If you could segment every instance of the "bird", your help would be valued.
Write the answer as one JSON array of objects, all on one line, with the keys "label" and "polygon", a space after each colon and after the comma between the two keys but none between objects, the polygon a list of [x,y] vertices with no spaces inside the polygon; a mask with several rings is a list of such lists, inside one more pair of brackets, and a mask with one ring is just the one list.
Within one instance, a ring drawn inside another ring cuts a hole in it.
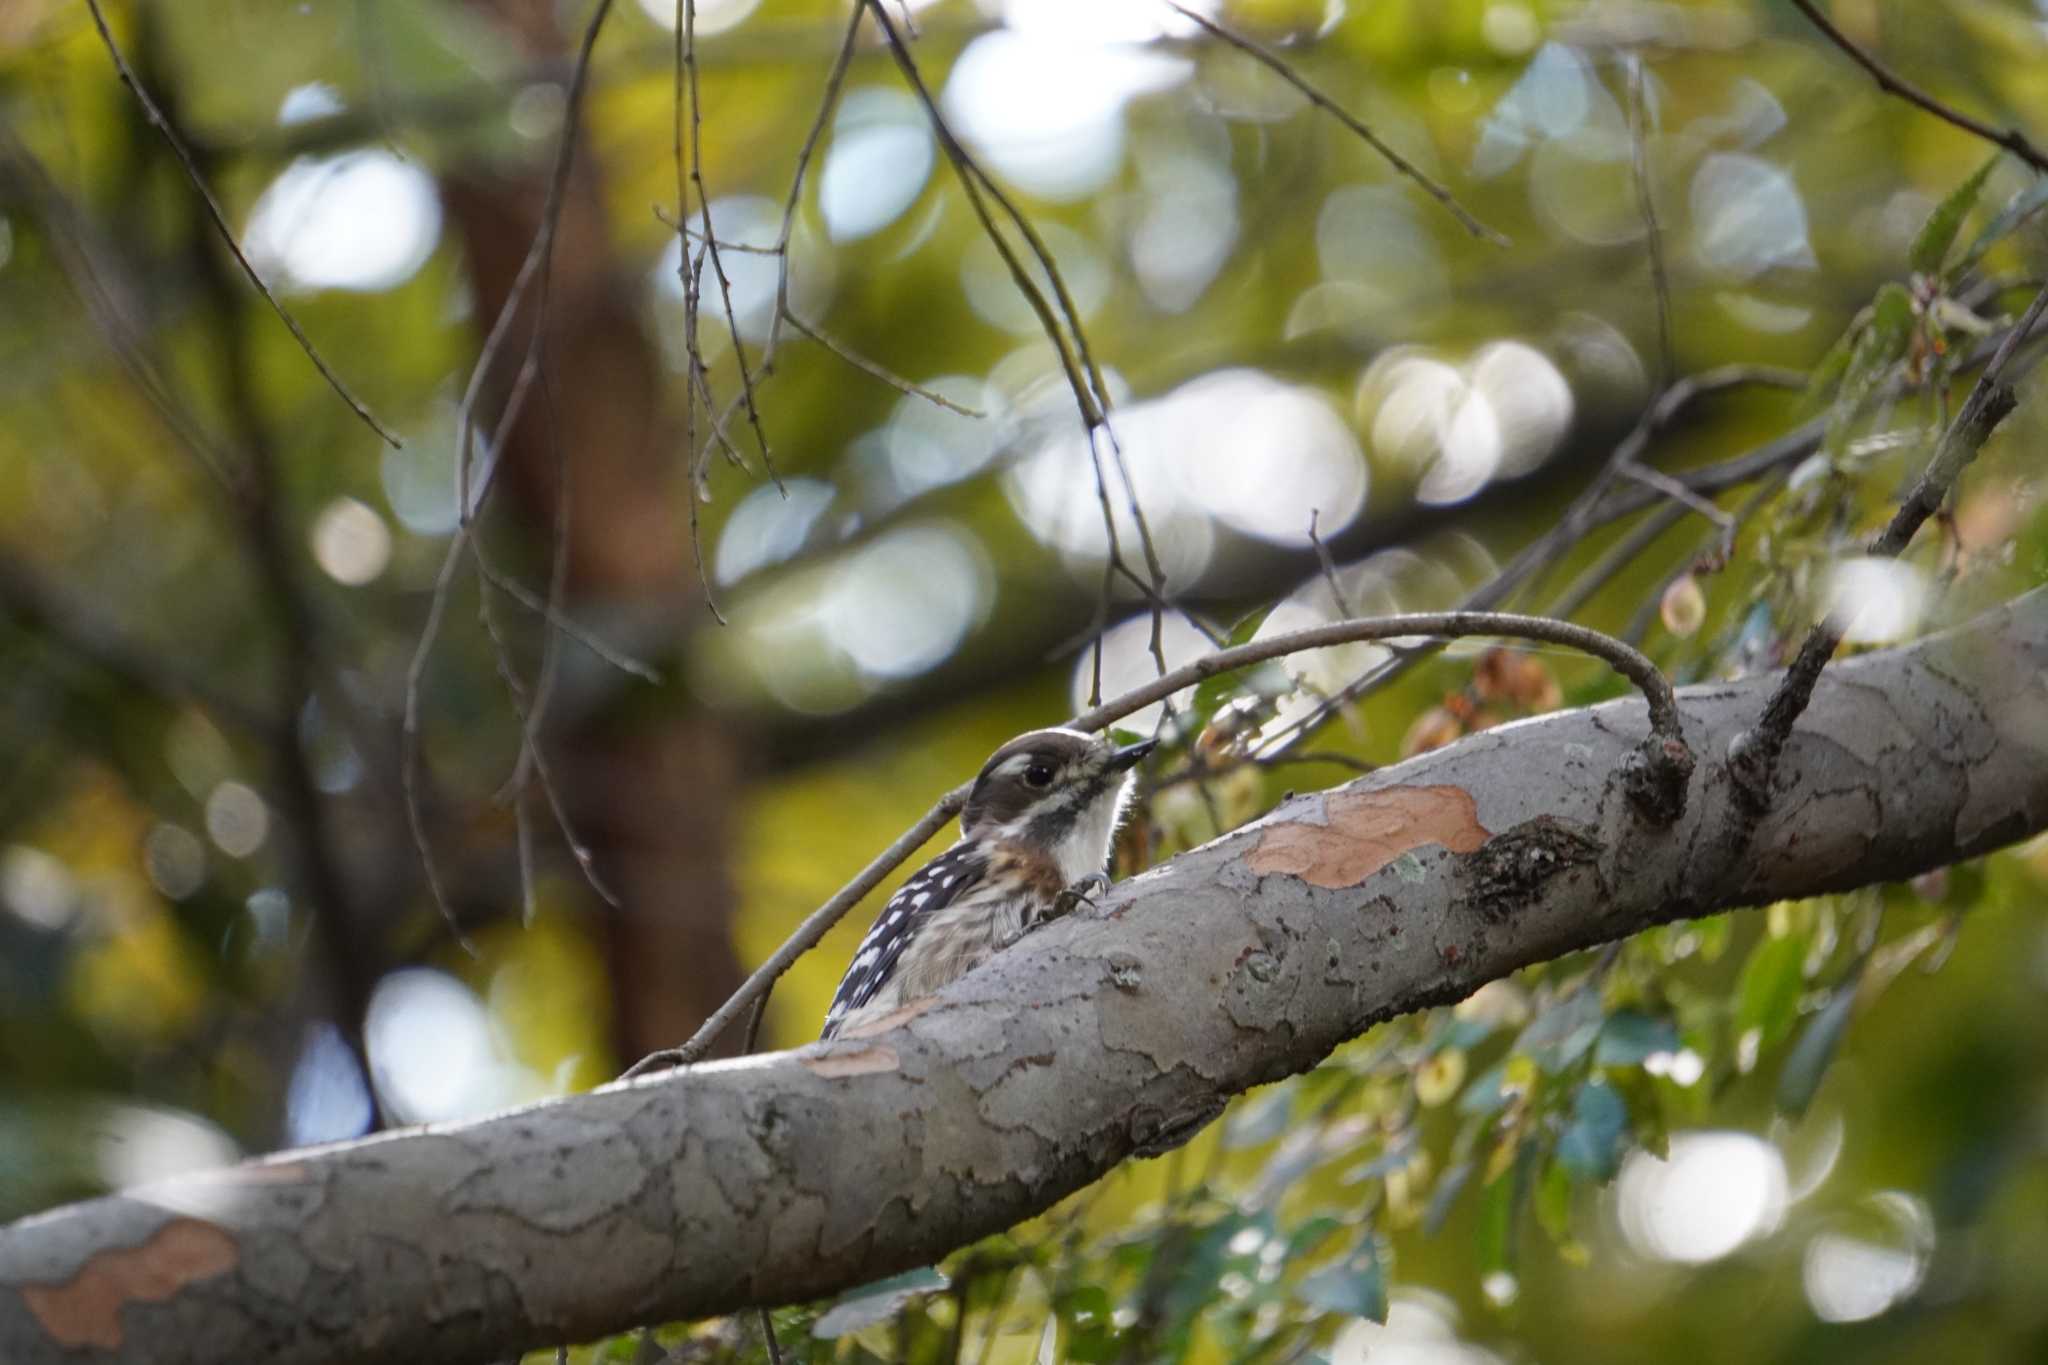
[{"label": "bird", "polygon": [[886,903],[854,954],[829,1007],[821,1036],[826,1039],[940,989],[1031,930],[1105,888],[1112,838],[1130,800],[1136,765],[1156,746],[1156,739],[1125,745],[1068,727],[1028,731],[999,747],[980,770],[962,810],[960,840],[917,871]]}]

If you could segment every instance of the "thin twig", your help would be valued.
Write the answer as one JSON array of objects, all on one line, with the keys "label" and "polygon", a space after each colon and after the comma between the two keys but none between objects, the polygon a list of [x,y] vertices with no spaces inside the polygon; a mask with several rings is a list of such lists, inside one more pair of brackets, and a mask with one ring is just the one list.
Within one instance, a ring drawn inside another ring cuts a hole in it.
[{"label": "thin twig", "polygon": [[941,408],[969,418],[982,419],[988,415],[984,411],[961,404],[933,390],[903,378],[851,350],[813,325],[805,322],[792,311],[780,315],[797,331],[852,367],[908,396],[917,397]]},{"label": "thin twig", "polygon": [[1809,0],[1792,0],[1793,5],[1832,43],[1873,78],[1879,88],[1956,127],[2012,153],[2039,172],[2048,173],[2048,156],[2016,128],[2001,131],[1948,105],[1901,77],[1853,42]]},{"label": "thin twig", "polygon": [[[705,236],[699,229],[678,221],[670,210],[658,203],[651,206],[652,215],[666,228],[677,233],[687,242],[704,242]],[[776,247],[738,242],[721,236],[716,242],[722,252],[773,257],[780,255]]]},{"label": "thin twig", "polygon": [[969,789],[964,783],[945,795],[918,821],[797,927],[790,937],[724,1002],[687,1042],[680,1047],[650,1054],[624,1072],[621,1079],[629,1079],[652,1071],[688,1064],[700,1058],[740,1013],[767,990],[807,950],[816,944],[843,916],[906,859],[946,825],[964,806]]},{"label": "thin twig", "polygon": [[[1338,622],[1274,636],[1212,653],[1077,715],[1067,725],[1092,732],[1209,678],[1295,653],[1342,644],[1416,636],[1453,638],[1488,636],[1528,639],[1573,648],[1603,660],[1643,692],[1649,712],[1651,742],[1668,750],[1689,771],[1678,710],[1670,684],[1647,657],[1623,643],[1582,625],[1543,618],[1491,612],[1406,613]],[[962,784],[946,794],[915,824],[815,912],[680,1047],[651,1054],[623,1073],[622,1080],[699,1059],[742,1011],[763,995],[801,954],[817,943],[845,914],[964,807],[971,784]]]},{"label": "thin twig", "polygon": [[275,733],[282,723],[265,707],[230,684],[217,682],[192,667],[188,650],[152,652],[142,641],[130,637],[92,602],[58,588],[12,552],[0,548],[0,611],[125,686],[155,697],[194,703],[222,725],[264,739]]},{"label": "thin twig", "polygon": [[462,929],[446,893],[427,830],[419,790],[421,762],[421,734],[420,719],[422,684],[434,642],[438,637],[457,571],[463,562],[468,532],[459,525],[451,539],[429,601],[428,616],[407,668],[401,729],[401,789],[408,826],[429,894],[456,943],[473,958],[478,952]]},{"label": "thin twig", "polygon": [[1644,67],[1640,53],[1630,52],[1625,56],[1628,88],[1632,175],[1644,231],[1656,307],[1659,347],[1659,365],[1656,381],[1660,391],[1671,383],[1677,371],[1673,337],[1671,295],[1660,224],[1656,211],[1647,157],[1647,109]]},{"label": "thin twig", "polygon": [[[998,228],[984,200],[984,187],[1020,231],[1029,231],[1022,213],[984,173],[951,130],[908,48],[880,0],[862,0],[882,30],[893,59],[922,108],[937,140],[946,154],[980,224],[1053,345],[1087,427],[1092,430],[1102,419],[1102,408],[1050,303]],[[1063,297],[1066,292],[1048,252],[1039,261]],[[1078,316],[1070,314],[1070,323],[1078,330]]]},{"label": "thin twig", "polygon": [[[537,350],[545,425],[556,457],[555,522],[553,528],[548,592],[544,602],[548,610],[542,614],[542,655],[529,712],[522,716],[522,743],[511,782],[522,790],[532,768],[542,765],[541,732],[553,695],[559,661],[561,634],[553,624],[562,617],[567,588],[571,529],[571,465],[561,436],[552,373],[548,364],[548,349],[543,335]],[[515,676],[509,655],[500,644],[498,653],[509,678]],[[563,832],[573,847],[578,843],[564,821]],[[550,791],[550,801],[559,816],[563,807]],[[480,593],[480,601],[490,601],[488,582]],[[481,557],[482,543],[478,540],[472,542]],[[553,785],[543,770],[543,784]],[[603,896],[603,887],[593,883]],[[614,906],[617,900],[604,896]]]},{"label": "thin twig", "polygon": [[503,572],[488,558],[480,557],[478,566],[485,582],[519,606],[543,619],[556,631],[579,644],[608,666],[649,684],[659,686],[664,681],[662,673],[653,666],[611,645],[561,610],[551,606],[548,600]]},{"label": "thin twig", "polygon": [[[1557,525],[1524,548],[1495,577],[1465,598],[1462,608],[1480,611],[1497,607],[1534,578],[1588,532],[1662,500],[1662,495],[1643,487],[1614,488],[1624,464],[1637,459],[1652,435],[1666,428],[1694,399],[1749,383],[1799,389],[1805,376],[1772,367],[1724,366],[1681,380],[1659,395],[1588,487],[1575,499]],[[1817,420],[1749,454],[1683,475],[1683,483],[1701,497],[1743,484],[1804,458],[1818,447],[1824,425]],[[1274,757],[1292,751],[1352,703],[1388,683],[1433,651],[1405,651],[1363,673],[1263,744],[1261,757]]]},{"label": "thin twig", "polygon": [[1644,693],[1654,734],[1673,739],[1680,734],[1679,716],[1669,682],[1645,655],[1589,627],[1542,617],[1483,611],[1453,611],[1426,613],[1404,613],[1336,622],[1281,634],[1209,654],[1068,721],[1076,729],[1095,730],[1189,686],[1225,673],[1294,653],[1336,645],[1416,636],[1449,639],[1489,636],[1530,640],[1567,647],[1600,658]]},{"label": "thin twig", "polygon": [[[690,140],[689,179],[696,192],[702,230],[702,242],[721,296],[749,423],[754,431],[764,469],[777,490],[787,494],[775,469],[768,439],[763,428],[755,398],[755,380],[746,355],[737,315],[733,308],[729,279],[723,268],[720,243],[713,230],[709,196],[702,175],[703,156],[701,144],[702,104],[695,41],[695,0],[678,0],[682,59],[685,68],[690,110]],[[689,340],[693,348],[697,339],[693,333]]]},{"label": "thin twig", "polygon": [[799,151],[772,253],[778,257],[778,267],[775,309],[764,346],[761,367],[763,377],[771,373],[777,356],[781,324],[786,321],[852,363],[860,364],[798,319],[791,304],[791,271],[790,246],[809,168],[841,94],[848,69],[857,46],[861,22],[865,12],[863,0],[851,0],[848,23],[826,79],[820,105]]},{"label": "thin twig", "polygon": [[1383,141],[1375,132],[1298,73],[1285,59],[1252,39],[1229,28],[1208,17],[1171,0],[1164,0],[1167,6],[1216,37],[1261,62],[1365,142],[1403,176],[1411,180],[1446,208],[1472,236],[1502,247],[1512,245],[1509,238],[1481,222],[1458,202],[1452,193]]},{"label": "thin twig", "polygon": [[[1111,400],[1105,379],[1088,343],[1078,307],[1049,248],[1024,213],[957,139],[925,82],[910,50],[880,0],[862,0],[882,31],[893,58],[925,115],[987,237],[1052,343],[1079,410],[1093,465],[1107,544],[1103,612],[1106,617],[1109,584],[1117,575],[1126,578],[1149,604],[1153,614],[1152,651],[1158,668],[1165,670],[1162,640],[1165,582],[1153,541],[1113,431],[1107,437],[1129,494],[1129,504],[1151,574],[1148,584],[1124,562],[1111,507],[1107,480],[1096,444],[1098,429],[1106,426]],[[1058,314],[996,223],[984,199],[993,201],[1025,243],[1049,284],[1058,305]]]},{"label": "thin twig", "polygon": [[[251,350],[253,319],[239,306],[232,275],[206,244],[196,211],[190,242],[191,264],[211,301],[218,325],[226,410],[245,455],[239,513],[240,529],[278,638],[278,664],[273,677],[275,726],[265,739],[282,825],[291,832],[287,856],[302,894],[312,909],[313,928],[331,984],[333,1021],[367,1077],[371,1060],[364,1032],[372,987],[381,972],[380,954],[374,941],[362,935],[350,867],[338,850],[334,814],[324,800],[298,725],[306,704],[321,694],[319,638],[321,626],[314,599],[302,583],[301,562],[295,552],[301,530],[294,522],[281,483],[282,462],[254,386]],[[373,1121],[382,1123],[383,1105],[372,1096]]]},{"label": "thin twig", "polygon": [[[678,204],[673,218],[657,207],[656,216],[680,235],[679,274],[684,290],[686,348],[690,373],[686,385],[685,448],[692,452],[689,530],[693,562],[707,608],[716,622],[726,624],[711,584],[702,541],[701,504],[708,496],[709,454],[715,444],[737,462],[737,453],[724,430],[738,403],[752,408],[755,394],[777,370],[783,322],[788,321],[848,361],[889,383],[905,384],[833,343],[797,319],[789,304],[790,244],[808,170],[840,95],[857,43],[864,0],[854,0],[847,28],[826,79],[823,96],[798,155],[775,246],[767,248],[729,243],[714,237],[708,219],[701,233],[687,226],[687,191],[690,175],[683,125],[683,97],[694,90],[694,41],[685,26],[693,22],[694,2],[679,18],[675,50],[674,143]],[[703,254],[714,247],[719,250],[740,250],[778,257],[777,299],[758,363],[749,374],[742,352],[742,394],[721,413],[715,412],[697,341]],[[699,397],[704,399],[712,433],[700,449],[696,435]],[[694,237],[703,243],[694,255],[689,245]],[[763,437],[764,464],[768,451]]]},{"label": "thin twig", "polygon": [[1649,466],[1632,461],[1621,466],[1620,474],[1658,492],[1671,501],[1695,513],[1720,528],[1726,536],[1733,536],[1734,520],[1715,503],[1695,493],[1680,480]]},{"label": "thin twig", "polygon": [[[513,307],[510,300],[494,322],[460,405],[458,420],[458,520],[430,597],[427,617],[407,667],[400,737],[400,792],[409,831],[432,902],[458,943],[473,956],[476,950],[461,929],[434,857],[420,800],[422,686],[431,653],[438,639],[457,571],[467,553],[483,578],[494,570],[473,533],[474,518],[491,489],[501,465],[503,445],[524,404],[530,384],[539,371],[539,349],[530,347],[485,449],[482,473],[471,483],[472,406],[484,372],[509,328]],[[539,257],[529,251],[518,280],[528,279],[538,267]],[[523,288],[515,280],[514,297]]]},{"label": "thin twig", "polygon": [[1657,508],[1605,551],[1561,592],[1545,609],[1545,615],[1569,619],[1592,597],[1687,515],[1688,509],[1675,499]]},{"label": "thin twig", "polygon": [[[1714,554],[1732,559],[1731,543],[1718,532],[1700,543],[1700,549],[1669,572],[1641,600],[1623,630],[1621,638],[1639,647],[1647,635],[1650,623],[1658,614],[1664,594],[1681,575],[1698,571],[1711,546]],[[1765,476],[1730,516],[1738,532],[1777,492],[1790,475],[1790,469],[1780,469]],[[1664,526],[1675,525],[1684,513],[1673,504],[1667,504],[1656,516],[1670,518]]]},{"label": "thin twig", "polygon": [[[401,739],[401,788],[408,824],[432,899],[459,945],[474,956],[476,949],[460,928],[434,860],[419,799],[421,685],[462,556],[474,548],[473,526],[500,469],[504,444],[521,409],[529,385],[540,370],[554,243],[566,198],[594,48],[614,0],[598,0],[582,34],[568,83],[563,121],[540,224],[478,354],[458,410],[458,523],[430,600],[428,616],[407,671]],[[527,292],[538,282],[534,320],[515,380],[486,453],[488,459],[479,478],[471,475],[474,405],[524,303]],[[563,827],[573,851],[579,846]]]},{"label": "thin twig", "polygon": [[[616,909],[622,902],[596,870],[591,851],[576,834],[540,737],[537,718],[540,714],[540,700],[528,701],[528,692],[514,667],[487,590],[480,594],[479,617],[497,655],[499,673],[522,731],[521,751],[503,796],[514,803],[515,817],[523,841],[531,838],[525,827],[523,796],[530,781],[537,778],[553,819],[587,884],[606,903]],[[523,895],[530,904],[533,898],[530,877],[531,851],[522,846]]]},{"label": "thin twig", "polygon": [[[1150,582],[1146,595],[1149,599],[1152,620],[1149,646],[1158,671],[1163,674],[1167,668],[1163,647],[1163,625],[1167,591],[1165,574],[1146,518],[1142,510],[1131,472],[1107,409],[1108,399],[1104,395],[1105,415],[1101,430],[1110,447],[1112,458],[1124,487],[1127,506],[1139,535],[1140,545]],[[1166,709],[1170,721],[1172,708],[1169,703]]]},{"label": "thin twig", "polygon": [[330,367],[293,315],[274,294],[244,252],[191,152],[133,71],[114,38],[98,0],[87,0],[88,8],[101,39],[121,79],[135,97],[150,123],[160,132],[176,156],[204,206],[210,220],[247,279],[272,308],[332,390],[373,431],[392,448],[402,448],[402,440],[385,428]]},{"label": "thin twig", "polygon": [[1327,546],[1318,533],[1319,508],[1312,508],[1308,531],[1308,536],[1316,554],[1325,583],[1331,594],[1332,600],[1341,617],[1348,619],[1357,615],[1338,579],[1337,567]]},{"label": "thin twig", "polygon": [[106,249],[101,235],[51,179],[38,157],[0,122],[0,151],[46,227],[44,235],[77,299],[90,316],[138,393],[152,406],[195,465],[232,502],[243,496],[234,473],[200,421],[164,376],[149,335],[132,321],[120,300],[142,295],[138,282],[120,271],[121,260]]},{"label": "thin twig", "polygon": [[[1866,555],[1894,558],[1903,552],[1925,520],[1939,510],[1963,469],[1973,460],[1988,438],[2017,404],[2017,395],[2002,377],[2015,352],[2048,308],[2048,289],[2043,289],[2002,341],[1915,484],[1883,530],[1867,545]],[[1728,757],[1737,788],[1753,813],[1767,808],[1776,761],[1849,624],[1840,611],[1832,608],[1809,632],[1799,652],[1767,704],[1756,726],[1738,737]]]}]

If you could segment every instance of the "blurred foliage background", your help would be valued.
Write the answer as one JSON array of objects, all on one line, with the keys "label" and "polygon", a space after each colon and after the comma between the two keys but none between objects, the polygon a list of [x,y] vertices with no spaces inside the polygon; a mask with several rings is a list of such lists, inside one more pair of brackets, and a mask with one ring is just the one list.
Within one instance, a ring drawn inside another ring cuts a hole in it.
[{"label": "blurred foliage background", "polygon": [[[259,273],[396,445],[346,407],[224,249],[186,167],[118,76],[90,11],[71,0],[12,0],[0,14],[0,830],[0,1217],[222,1160],[586,1088],[689,1032],[799,920],[1004,739],[1203,651],[1211,634],[1459,602],[1546,530],[1672,380],[1754,366],[1653,433],[1643,458],[1669,472],[1736,455],[1826,411],[1821,453],[1720,499],[1740,519],[1732,556],[1698,515],[1589,534],[1511,600],[1637,637],[1681,681],[1768,667],[1829,599],[1861,605],[1870,644],[1957,621],[2048,576],[2034,379],[1937,534],[1897,569],[1854,558],[1941,417],[1958,364],[2043,271],[2039,178],[1956,129],[1887,97],[1781,1],[1252,0],[1204,9],[1275,50],[1510,242],[1479,238],[1272,70],[1143,0],[890,1],[945,117],[1048,245],[1115,402],[1124,470],[1102,464],[1121,553],[1140,569],[1138,503],[1174,610],[1155,625],[1129,580],[1110,584],[1098,467],[1047,339],[988,240],[871,20],[861,27],[784,232],[784,208],[846,29],[846,8],[807,0],[703,0],[695,9],[700,120],[677,118],[672,5],[620,0],[597,33],[543,285],[518,281],[547,209],[589,5],[525,0],[199,0],[111,5],[109,29]],[[1374,1031],[1313,1074],[1250,1096],[1186,1150],[1122,1170],[1047,1218],[923,1274],[778,1320],[788,1353],[803,1359],[1851,1360],[2048,1358],[2046,849],[2036,845],[1902,886],[1672,928]],[[1456,648],[1342,708],[1321,703],[1384,653],[1334,650],[1196,696],[1123,851],[1126,868],[1200,841],[1278,798],[1495,721],[1616,691],[1583,660]],[[2048,8],[2032,0],[1834,0],[1832,19],[1915,82],[2000,126],[2048,130]],[[776,991],[762,1045],[807,1041],[868,914],[858,911]],[[692,303],[680,275],[676,138],[693,142],[721,259]],[[707,1357],[761,1353],[736,1322],[661,1335]],[[1327,710],[1333,717],[1284,763],[1247,762]]]}]

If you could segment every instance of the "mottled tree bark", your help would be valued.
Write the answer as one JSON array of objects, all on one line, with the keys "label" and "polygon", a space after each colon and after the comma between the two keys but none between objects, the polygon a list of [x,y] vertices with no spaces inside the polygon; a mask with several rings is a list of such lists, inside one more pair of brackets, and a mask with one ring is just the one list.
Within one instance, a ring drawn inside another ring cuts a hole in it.
[{"label": "mottled tree bark", "polygon": [[1183,1141],[1237,1092],[1303,1070],[1381,1018],[1459,997],[1520,967],[1682,917],[1904,877],[2017,840],[2048,826],[2048,589],[1950,634],[1831,666],[1783,753],[1771,807],[1751,826],[1735,806],[1723,756],[1770,694],[1773,677],[1681,692],[1685,734],[1700,758],[1684,816],[1668,827],[1645,824],[1622,794],[1618,768],[1647,729],[1641,701],[1616,702],[1503,727],[1333,790],[1295,798],[1264,819],[1114,888],[1099,908],[1051,925],[938,996],[833,1044],[689,1069],[468,1124],[303,1152],[77,1205],[0,1230],[0,1358],[9,1362],[483,1360],[646,1322],[809,1298],[921,1263],[1044,1209],[1130,1155]]}]

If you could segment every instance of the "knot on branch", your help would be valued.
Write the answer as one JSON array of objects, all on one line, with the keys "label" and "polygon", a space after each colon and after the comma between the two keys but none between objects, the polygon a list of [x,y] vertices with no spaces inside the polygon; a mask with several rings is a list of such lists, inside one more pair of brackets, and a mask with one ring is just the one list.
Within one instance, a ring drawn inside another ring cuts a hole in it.
[{"label": "knot on branch", "polygon": [[1687,788],[1697,763],[1690,749],[1677,734],[1655,731],[1637,748],[1624,758],[1620,769],[1624,793],[1641,818],[1659,827],[1671,826],[1685,812]]},{"label": "knot on branch", "polygon": [[1144,1160],[1163,1155],[1185,1144],[1223,1112],[1227,1101],[1224,1097],[1204,1096],[1193,1098],[1171,1111],[1145,1102],[1134,1107],[1127,1120],[1131,1154]]},{"label": "knot on branch", "polygon": [[1727,751],[1727,769],[1737,801],[1749,815],[1761,815],[1770,806],[1772,779],[1777,758],[1783,744],[1783,736],[1764,723],[1735,734],[1729,743]]},{"label": "knot on branch", "polygon": [[1596,865],[1605,849],[1596,832],[1550,815],[1542,815],[1494,836],[1478,849],[1460,859],[1470,879],[1469,901],[1488,923],[1501,923],[1535,902],[1550,879],[1574,867]]}]

